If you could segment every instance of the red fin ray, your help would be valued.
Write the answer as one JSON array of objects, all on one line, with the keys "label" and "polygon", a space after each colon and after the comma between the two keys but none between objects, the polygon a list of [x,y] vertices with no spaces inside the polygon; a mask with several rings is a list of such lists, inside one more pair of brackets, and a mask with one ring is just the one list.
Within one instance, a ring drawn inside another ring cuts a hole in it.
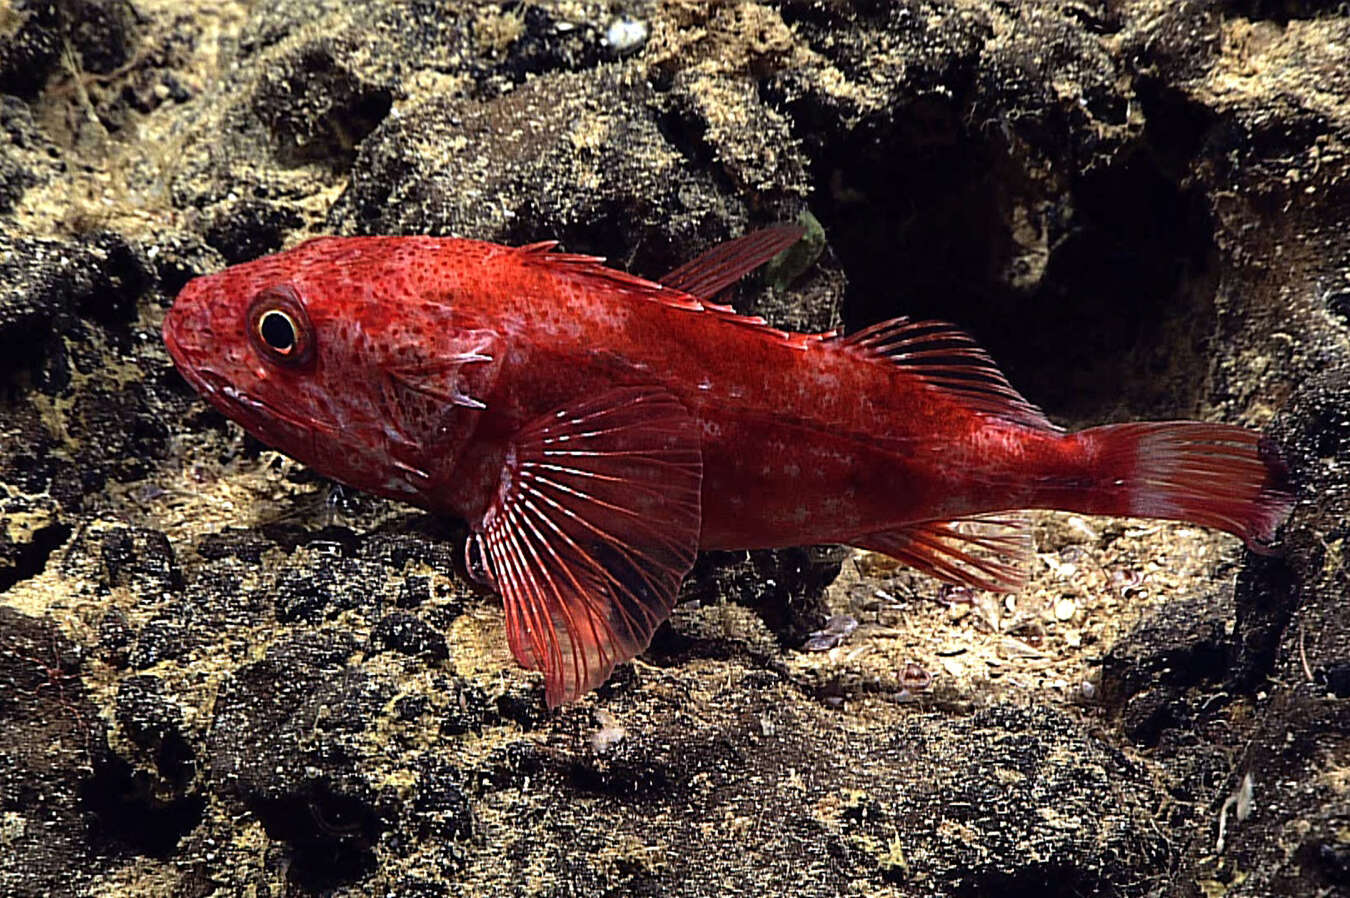
[{"label": "red fin ray", "polygon": [[669,616],[680,582],[693,563],[700,529],[701,452],[696,421],[670,394],[658,388],[622,388],[542,417],[515,437],[498,501],[485,518],[479,546],[505,603],[509,644],[521,665],[544,671],[549,706],[573,700],[605,680],[613,667],[645,649],[656,627]]},{"label": "red fin ray", "polygon": [[1278,526],[1295,502],[1284,465],[1267,439],[1261,433],[1238,426],[1191,421],[1129,423],[1094,427],[1073,436],[1089,450],[1099,485],[1067,493],[1051,485],[1043,491],[1046,499],[1068,510],[1180,520],[1225,531],[1241,537],[1252,551],[1268,552]]},{"label": "red fin ray", "polygon": [[954,326],[941,321],[913,321],[902,317],[875,324],[850,335],[833,338],[831,342],[863,356],[901,367],[932,388],[941,391],[972,410],[1038,429],[1060,431],[1038,407],[1028,401],[1013,387],[987,353],[968,335]]},{"label": "red fin ray", "polygon": [[677,283],[659,283],[604,266],[604,257],[554,252],[556,240],[532,244],[518,249],[533,264],[547,266],[560,275],[582,285],[621,293],[633,298],[651,301],[685,311],[705,313],[726,324],[754,329],[768,338],[796,349],[805,349],[833,336],[833,332],[824,335],[792,333],[770,327],[762,317],[738,314],[732,306],[710,302],[704,299],[770,259],[800,237],[801,229],[796,225],[778,225],[758,231],[717,246],[666,275]]},{"label": "red fin ray", "polygon": [[666,286],[705,301],[717,296],[721,291],[796,243],[805,233],[805,228],[795,224],[781,224],[753,231],[741,237],[721,243],[664,275],[658,280]]},{"label": "red fin ray", "polygon": [[1022,515],[1010,512],[978,516],[950,521],[934,521],[911,524],[867,536],[855,541],[859,547],[888,555],[920,571],[949,583],[1002,592],[1016,592],[1025,584],[1032,545],[1029,526]]}]

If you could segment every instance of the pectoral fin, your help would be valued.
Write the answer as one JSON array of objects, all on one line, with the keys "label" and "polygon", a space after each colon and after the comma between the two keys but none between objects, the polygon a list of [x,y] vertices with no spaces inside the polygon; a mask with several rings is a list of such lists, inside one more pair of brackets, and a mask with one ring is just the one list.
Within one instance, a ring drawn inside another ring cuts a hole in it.
[{"label": "pectoral fin", "polygon": [[606,680],[615,665],[645,650],[656,627],[670,615],[681,580],[693,564],[699,536],[702,460],[697,422],[672,395],[660,388],[620,388],[543,416],[522,430],[512,442],[497,499],[474,538],[490,578],[503,595],[509,643],[519,664],[544,671],[548,706],[573,700]]}]

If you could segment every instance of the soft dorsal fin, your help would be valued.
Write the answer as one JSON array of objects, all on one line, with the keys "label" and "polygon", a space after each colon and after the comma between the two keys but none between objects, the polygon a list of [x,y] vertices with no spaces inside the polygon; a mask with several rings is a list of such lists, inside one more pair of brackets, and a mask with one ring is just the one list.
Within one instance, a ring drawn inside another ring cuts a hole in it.
[{"label": "soft dorsal fin", "polygon": [[724,289],[796,243],[805,233],[807,229],[795,224],[781,224],[753,231],[743,236],[719,244],[664,275],[659,280],[663,285],[703,300],[710,300]]},{"label": "soft dorsal fin", "polygon": [[604,681],[615,666],[647,648],[655,628],[670,615],[680,582],[694,562],[701,522],[702,461],[698,423],[671,394],[660,388],[624,387],[554,411],[527,425],[512,441],[498,497],[482,521],[474,543],[504,601],[508,638],[513,654],[523,666],[544,671],[548,706],[574,700]]},{"label": "soft dorsal fin", "polygon": [[1029,526],[1022,514],[1007,512],[949,521],[921,522],[870,535],[855,541],[859,547],[887,555],[922,572],[949,583],[1002,592],[1017,592],[1025,584],[1032,545]]},{"label": "soft dorsal fin", "polygon": [[915,321],[900,317],[870,326],[853,334],[833,338],[829,341],[862,357],[901,366],[932,388],[942,391],[972,410],[1038,429],[1059,432],[1061,428],[1049,421],[1042,410],[1024,398],[1009,382],[986,352],[968,335],[949,323],[937,321]]}]

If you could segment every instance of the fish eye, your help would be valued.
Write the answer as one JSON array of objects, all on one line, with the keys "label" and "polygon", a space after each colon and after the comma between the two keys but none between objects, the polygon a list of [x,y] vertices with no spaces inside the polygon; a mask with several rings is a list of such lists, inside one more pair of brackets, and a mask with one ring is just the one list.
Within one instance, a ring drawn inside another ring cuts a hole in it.
[{"label": "fish eye", "polygon": [[315,340],[313,327],[296,290],[287,284],[264,288],[253,300],[248,311],[248,337],[255,350],[267,360],[289,367],[298,367],[309,362],[313,358]]},{"label": "fish eye", "polygon": [[286,312],[276,309],[267,309],[259,319],[259,335],[264,342],[275,351],[283,355],[288,355],[295,349],[297,336],[295,323]]}]

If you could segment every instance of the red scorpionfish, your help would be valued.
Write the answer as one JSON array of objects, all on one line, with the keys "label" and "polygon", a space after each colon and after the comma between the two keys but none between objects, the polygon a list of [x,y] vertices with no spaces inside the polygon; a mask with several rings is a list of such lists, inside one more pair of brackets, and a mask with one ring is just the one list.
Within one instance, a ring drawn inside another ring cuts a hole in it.
[{"label": "red scorpionfish", "polygon": [[880,552],[947,582],[1013,592],[1022,584],[1031,540],[1018,510],[1037,508],[1182,520],[1236,534],[1257,550],[1268,543],[1293,502],[1281,465],[1257,432],[1235,426],[1189,421],[1114,424],[1066,434],[1019,394],[972,339],[946,323],[895,319],[847,335],[787,333],[708,300],[800,238],[801,228],[778,225],[723,244],[654,282],[602,266],[601,258],[557,252],[553,242],[517,247],[445,237],[323,238],[188,283],[165,318],[163,336],[178,369],[211,403],[258,438],[346,485],[467,520],[469,566],[502,594],[509,647],[521,665],[544,672],[548,705],[575,700],[645,648],[670,611],[698,550],[844,543]]}]

